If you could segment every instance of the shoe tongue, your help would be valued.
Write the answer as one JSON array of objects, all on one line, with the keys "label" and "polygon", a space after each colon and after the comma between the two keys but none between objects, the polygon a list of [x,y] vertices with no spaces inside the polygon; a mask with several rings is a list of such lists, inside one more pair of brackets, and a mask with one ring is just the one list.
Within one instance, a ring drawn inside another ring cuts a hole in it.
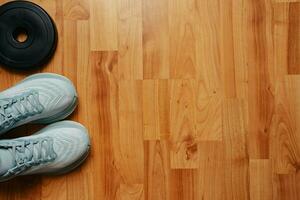
[{"label": "shoe tongue", "polygon": [[2,175],[6,173],[7,171],[15,166],[15,162],[14,158],[9,150],[5,149],[0,149],[0,175]]}]

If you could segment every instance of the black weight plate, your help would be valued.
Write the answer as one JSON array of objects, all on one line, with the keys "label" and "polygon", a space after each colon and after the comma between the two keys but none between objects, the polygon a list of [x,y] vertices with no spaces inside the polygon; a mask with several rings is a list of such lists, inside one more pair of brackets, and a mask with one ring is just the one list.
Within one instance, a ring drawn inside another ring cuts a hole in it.
[{"label": "black weight plate", "polygon": [[[57,43],[57,33],[55,25],[50,16],[39,6],[33,3],[25,1],[13,1],[0,6],[0,63],[6,66],[21,69],[26,69],[41,66],[48,62],[54,53]],[[24,32],[27,36],[27,40],[23,41],[18,40],[18,35]]]}]

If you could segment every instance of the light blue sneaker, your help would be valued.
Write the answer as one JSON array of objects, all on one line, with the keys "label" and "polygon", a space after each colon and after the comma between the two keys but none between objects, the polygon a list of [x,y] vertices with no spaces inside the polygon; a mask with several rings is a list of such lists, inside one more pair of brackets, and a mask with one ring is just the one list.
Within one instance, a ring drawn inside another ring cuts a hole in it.
[{"label": "light blue sneaker", "polygon": [[0,93],[0,135],[14,128],[27,123],[41,123],[43,124],[55,122],[63,119],[70,115],[73,112],[77,105],[77,94],[74,86],[70,80],[63,76],[50,73],[43,73],[30,76],[14,86]]},{"label": "light blue sneaker", "polygon": [[17,176],[39,174],[58,175],[66,173],[76,168],[87,158],[90,147],[90,142],[87,129],[78,123],[70,121],[61,121],[48,126],[31,136],[24,137],[10,140],[0,140],[0,182],[6,181]]}]

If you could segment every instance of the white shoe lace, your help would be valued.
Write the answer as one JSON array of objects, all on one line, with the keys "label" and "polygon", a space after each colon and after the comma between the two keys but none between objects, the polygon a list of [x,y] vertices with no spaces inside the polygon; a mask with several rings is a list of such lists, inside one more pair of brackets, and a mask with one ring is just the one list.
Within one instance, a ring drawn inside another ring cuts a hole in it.
[{"label": "white shoe lace", "polygon": [[22,95],[7,99],[0,99],[0,129],[4,129],[12,127],[15,123],[22,119],[24,119],[30,116],[41,113],[44,109],[43,105],[41,104],[39,100],[39,96],[38,92],[32,91],[22,94]]}]

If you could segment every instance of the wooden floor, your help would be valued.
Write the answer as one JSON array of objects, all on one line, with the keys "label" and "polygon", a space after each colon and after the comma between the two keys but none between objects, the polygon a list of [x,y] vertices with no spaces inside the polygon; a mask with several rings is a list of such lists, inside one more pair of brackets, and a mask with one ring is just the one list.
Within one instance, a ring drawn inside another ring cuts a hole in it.
[{"label": "wooden floor", "polygon": [[[201,200],[233,200],[256,199],[296,200],[300,198],[300,0],[35,0],[48,11],[56,22],[59,34],[59,44],[54,58],[48,65],[38,71],[18,72],[0,68],[0,90],[9,87],[30,74],[38,72],[55,72],[69,77],[77,87],[81,104],[72,118],[88,127],[92,141],[92,150],[89,158],[84,165],[68,175],[59,177],[22,177],[0,185],[0,200],[111,200],[115,199],[130,200],[142,199],[155,200]],[[16,130],[12,137],[33,133],[41,127],[26,126]]]}]

